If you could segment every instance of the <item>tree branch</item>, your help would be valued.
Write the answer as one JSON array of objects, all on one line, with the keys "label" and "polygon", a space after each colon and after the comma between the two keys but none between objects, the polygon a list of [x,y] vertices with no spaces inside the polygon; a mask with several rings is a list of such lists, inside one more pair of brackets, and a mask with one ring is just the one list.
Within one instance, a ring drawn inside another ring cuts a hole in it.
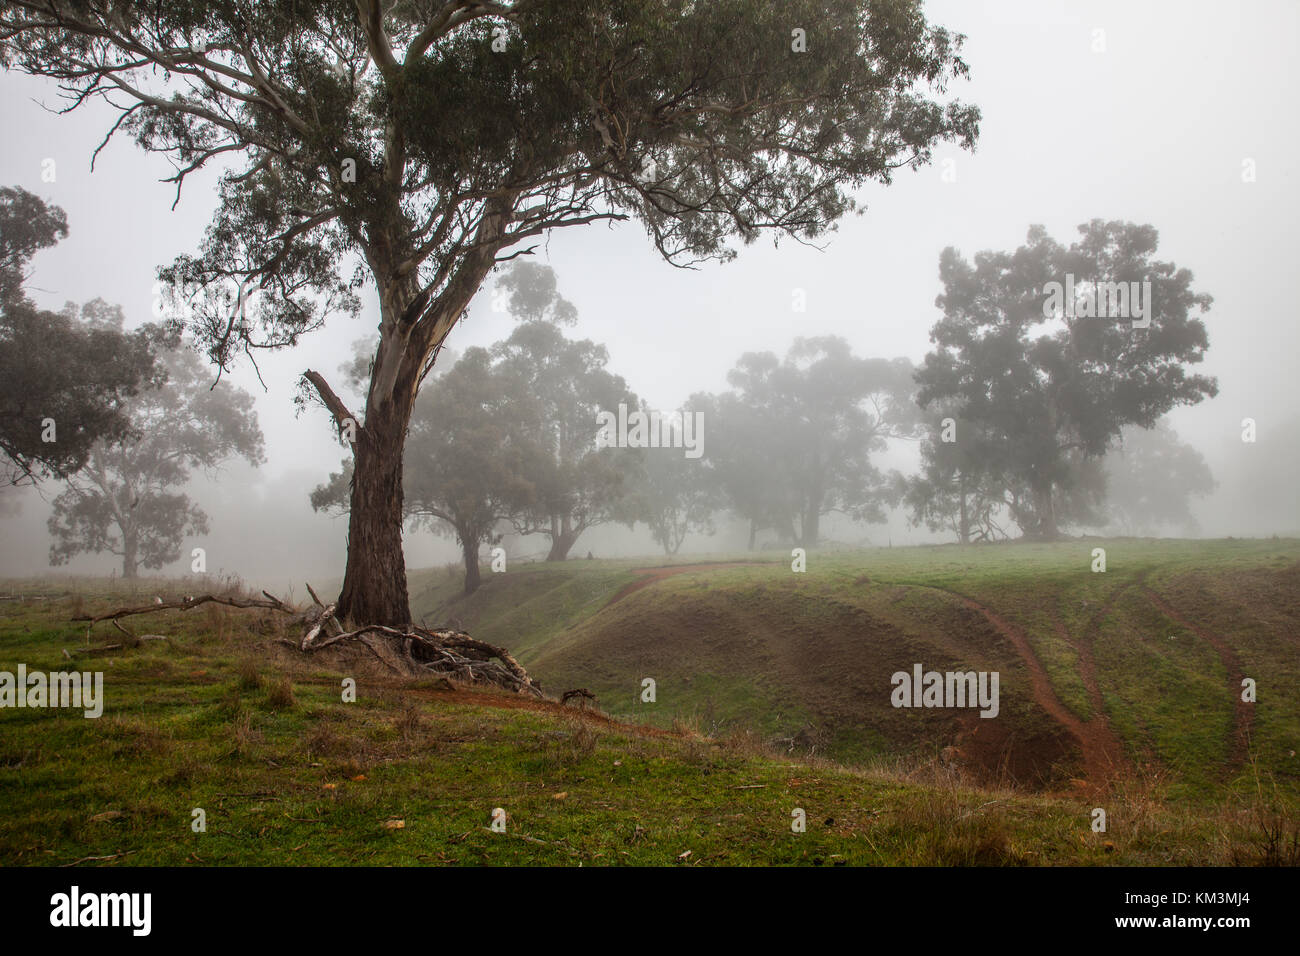
[{"label": "tree branch", "polygon": [[328,384],[320,373],[309,369],[303,373],[302,378],[311,384],[323,403],[334,419],[341,433],[346,427],[346,423],[350,421],[355,429],[359,429],[360,425],[355,417]]}]

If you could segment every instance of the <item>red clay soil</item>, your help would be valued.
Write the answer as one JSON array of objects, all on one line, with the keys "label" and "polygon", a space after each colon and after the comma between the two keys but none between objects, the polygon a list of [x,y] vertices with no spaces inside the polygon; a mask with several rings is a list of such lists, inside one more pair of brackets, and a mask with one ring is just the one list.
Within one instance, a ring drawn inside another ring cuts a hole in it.
[{"label": "red clay soil", "polygon": [[[1079,660],[1078,671],[1088,695],[1093,716],[1084,726],[1099,725],[1114,744],[1107,752],[1107,758],[1114,762],[1110,772],[1131,770],[1131,765],[1123,751],[1123,747],[1111,732],[1102,694],[1096,676],[1096,666],[1092,651],[1102,623],[1121,594],[1132,585],[1125,584],[1115,589],[1089,621],[1082,638],[1077,639],[1071,635],[1065,627],[1058,608],[1053,608],[1053,622],[1056,633],[1065,643],[1074,649]],[[1142,571],[1135,583],[1140,584],[1146,573]]]},{"label": "red clay soil", "polygon": [[1002,618],[989,608],[964,595],[950,592],[961,598],[966,606],[982,614],[997,631],[1011,643],[1024,663],[1029,674],[1034,701],[1078,741],[1082,754],[1087,780],[1094,788],[1101,789],[1128,766],[1121,743],[1111,730],[1105,717],[1099,712],[1089,722],[1083,722],[1067,708],[1055,693],[1045,669],[1033,651],[1026,635],[1019,628]]},{"label": "red clay soil", "polygon": [[634,573],[644,575],[623,588],[610,599],[605,606],[607,608],[632,593],[649,586],[667,577],[683,573],[733,567],[762,566],[771,564],[774,562],[720,562],[716,563],[689,564],[635,569]]},{"label": "red clay soil", "polygon": [[1211,645],[1218,654],[1227,673],[1230,692],[1234,698],[1234,727],[1230,753],[1229,773],[1240,768],[1246,759],[1254,713],[1254,707],[1241,699],[1243,671],[1235,652],[1221,637],[1189,621],[1179,613],[1163,598],[1149,587],[1143,589],[1154,605],[1167,617],[1191,631]]},{"label": "red clay soil", "polygon": [[1074,650],[1078,658],[1078,671],[1087,692],[1090,704],[1094,713],[1101,713],[1103,709],[1103,698],[1096,677],[1095,661],[1092,656],[1091,642],[1075,639],[1065,627],[1058,609],[1053,609],[1053,626],[1058,638]]}]

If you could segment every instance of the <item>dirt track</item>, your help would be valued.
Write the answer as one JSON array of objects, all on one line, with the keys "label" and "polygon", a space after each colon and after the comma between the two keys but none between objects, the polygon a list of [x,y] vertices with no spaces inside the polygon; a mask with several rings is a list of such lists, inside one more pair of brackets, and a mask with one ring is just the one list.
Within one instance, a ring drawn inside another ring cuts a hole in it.
[{"label": "dirt track", "polygon": [[1056,695],[1043,665],[1034,652],[1026,635],[1019,628],[1002,618],[989,608],[967,596],[958,594],[965,605],[983,615],[995,629],[1013,645],[1029,673],[1034,700],[1041,707],[1079,742],[1088,783],[1097,788],[1104,788],[1118,774],[1129,767],[1122,744],[1112,731],[1103,712],[1096,710],[1093,718],[1086,722],[1080,720]]},{"label": "dirt track", "polygon": [[764,566],[773,562],[719,562],[712,563],[677,565],[635,569],[633,573],[642,574],[642,577],[624,587],[609,600],[604,607],[609,607],[632,593],[649,586],[667,577],[683,573],[733,567]]},{"label": "dirt track", "polygon": [[1149,588],[1144,588],[1147,597],[1164,615],[1195,634],[1214,648],[1228,674],[1229,692],[1234,696],[1234,726],[1229,765],[1225,769],[1225,773],[1230,773],[1242,766],[1247,756],[1255,707],[1241,699],[1243,670],[1235,653],[1221,637],[1193,623],[1178,612],[1161,596]]}]

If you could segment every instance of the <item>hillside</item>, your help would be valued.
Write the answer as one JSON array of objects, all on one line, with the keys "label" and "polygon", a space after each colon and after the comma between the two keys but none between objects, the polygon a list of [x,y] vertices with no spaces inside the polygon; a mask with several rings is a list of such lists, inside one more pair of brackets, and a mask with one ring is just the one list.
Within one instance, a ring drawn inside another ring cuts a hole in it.
[{"label": "hillside", "polygon": [[[1181,796],[1213,799],[1226,788],[1247,787],[1258,769],[1293,787],[1300,779],[1300,654],[1300,542],[1293,540],[1195,542],[1087,539],[1044,545],[907,548],[810,555],[807,573],[792,573],[787,560],[756,564],[754,555],[720,556],[703,565],[666,568],[652,562],[572,562],[485,575],[484,588],[465,601],[450,574],[429,571],[413,578],[414,610],[431,622],[455,617],[480,638],[509,646],[551,692],[586,686],[612,714],[665,727],[681,721],[711,733],[749,729],[780,749],[859,765],[898,754],[953,763],[983,781],[1055,791],[1094,789],[1118,778],[1158,774]],[[1002,675],[999,717],[983,721],[973,711],[893,708],[890,675],[918,663],[928,670],[997,670]],[[1252,705],[1239,701],[1242,676],[1257,680],[1259,701]],[[641,703],[642,679],[656,681],[656,702]],[[1092,550],[1106,549],[1106,572],[1092,572]]]},{"label": "hillside", "polygon": [[[810,556],[809,572],[795,576],[783,562],[658,569],[636,562],[531,566],[493,577],[474,599],[438,601],[456,585],[443,570],[414,576],[425,614],[457,615],[481,637],[510,645],[553,693],[586,685],[610,714],[431,680],[398,681],[361,653],[306,656],[284,645],[285,615],[212,606],[135,618],[162,639],[135,645],[104,623],[88,634],[72,617],[193,590],[195,582],[26,581],[0,584],[0,670],[101,670],[105,711],[97,720],[64,710],[0,709],[0,865],[481,864],[726,865],[1211,864],[1300,862],[1296,684],[1297,546],[1295,542],[1107,542],[1108,572],[1090,573],[1091,541],[1040,547],[910,549]],[[888,673],[914,664],[1003,670],[998,719],[890,707]],[[1229,688],[1239,673],[1258,675],[1259,703],[1235,708]],[[656,676],[656,705],[632,703],[642,677]],[[506,811],[506,833],[488,829],[496,807]],[[357,681],[356,702],[342,700],[343,678]],[[1106,832],[1091,829],[1095,808],[1107,810]],[[807,832],[790,828],[800,810]]]},{"label": "hillside", "polygon": [[[0,608],[0,669],[99,669],[105,674],[104,714],[94,721],[64,710],[0,710],[0,865],[178,865],[595,864],[614,865],[1069,864],[1272,863],[1296,858],[1285,839],[1296,819],[1293,802],[1267,787],[1200,811],[1171,800],[1159,780],[1125,780],[1104,801],[1111,818],[1105,834],[1089,829],[1094,799],[975,788],[948,767],[906,760],[864,771],[773,754],[742,733],[712,739],[684,727],[668,732],[549,702],[445,686],[440,680],[400,683],[381,676],[362,661],[304,657],[281,644],[284,616],[210,606],[190,612],[167,611],[149,617],[150,629],[167,638],[132,647],[112,647],[124,638],[110,628],[91,637],[68,618],[167,591],[167,582],[143,582],[130,592],[119,583],[7,582]],[[487,824],[497,806],[507,813],[506,833],[492,833]],[[357,679],[357,702],[341,701],[342,676]],[[806,833],[790,828],[797,810],[806,818]],[[206,828],[196,833],[196,810],[203,810]]]}]

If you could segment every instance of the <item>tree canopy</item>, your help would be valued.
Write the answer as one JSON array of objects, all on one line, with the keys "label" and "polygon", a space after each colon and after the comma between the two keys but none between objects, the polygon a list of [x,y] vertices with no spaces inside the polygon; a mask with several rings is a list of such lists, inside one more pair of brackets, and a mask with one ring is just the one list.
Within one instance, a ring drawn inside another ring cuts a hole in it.
[{"label": "tree canopy", "polygon": [[154,363],[154,351],[170,337],[160,326],[148,326],[130,333],[123,330],[120,312],[98,299],[79,308],[70,302],[59,314],[38,308],[25,292],[26,271],[33,256],[68,234],[65,212],[21,188],[0,188],[0,453],[5,461],[0,480],[10,484],[31,483],[43,477],[66,477],[83,467],[96,440],[123,437],[131,428],[124,404],[141,390],[156,385],[166,374]]},{"label": "tree canopy", "polygon": [[[187,324],[214,362],[226,367],[240,356],[292,344],[335,311],[355,311],[367,273],[378,295],[381,323],[363,415],[350,409],[317,371],[303,374],[341,432],[354,428],[348,565],[339,602],[339,615],[397,626],[410,622],[402,548],[402,448],[416,394],[442,344],[493,266],[553,229],[630,218],[642,223],[658,253],[677,264],[726,259],[766,230],[804,241],[822,236],[857,205],[852,192],[870,182],[889,183],[897,169],[927,162],[940,141],[972,149],[978,132],[978,109],[946,98],[947,82],[967,75],[959,37],[928,23],[917,0],[798,0],[777,4],[738,0],[566,0],[400,2],[326,0],[268,5],[236,0],[125,4],[109,0],[17,0],[0,7],[0,55],[5,63],[59,82],[72,107],[99,99],[119,109],[118,129],[173,162],[178,193],[188,175],[215,159],[225,161],[218,209],[197,254],[179,257],[160,273],[182,297],[194,285],[225,285],[230,295],[205,297]],[[253,291],[263,295],[258,310],[244,307]]]},{"label": "tree canopy", "polygon": [[892,482],[873,464],[872,456],[884,449],[888,438],[909,436],[917,426],[912,363],[905,359],[871,359],[854,356],[847,342],[837,337],[796,338],[783,361],[771,352],[744,354],[727,377],[735,391],[716,397],[696,396],[691,407],[705,411],[712,437],[706,454],[707,464],[735,513],[751,523],[751,546],[756,530],[773,527],[783,541],[814,548],[819,542],[821,517],[836,511],[867,522],[884,521],[883,506],[893,499]]},{"label": "tree canopy", "polygon": [[[940,277],[945,289],[935,302],[945,312],[930,334],[935,347],[916,374],[919,404],[945,403],[976,428],[958,436],[968,456],[1000,471],[1011,498],[1014,517],[1027,535],[1051,538],[1058,532],[1055,502],[1060,492],[1078,488],[1087,462],[1101,458],[1128,424],[1149,428],[1174,406],[1193,404],[1217,393],[1217,381],[1186,368],[1202,361],[1209,342],[1202,316],[1213,302],[1209,295],[1193,291],[1191,272],[1154,257],[1159,236],[1152,226],[1094,220],[1079,227],[1080,239],[1067,247],[1054,242],[1039,225],[1030,229],[1026,244],[1012,253],[980,252],[971,264],[950,247],[940,255]],[[1051,289],[1074,288],[1079,303],[1094,301],[1099,290],[1112,283],[1135,284],[1145,300],[1145,328],[1135,316],[1095,315],[1075,302],[1054,303]]]},{"label": "tree canopy", "polygon": [[163,386],[141,392],[125,406],[133,431],[124,437],[99,440],[92,449],[87,467],[67,479],[65,490],[56,498],[48,526],[54,541],[50,549],[50,564],[61,565],[80,552],[108,552],[122,557],[122,577],[134,578],[140,568],[157,569],[178,560],[184,537],[208,533],[208,517],[188,495],[176,490],[188,481],[193,468],[213,469],[236,454],[255,465],[263,461],[263,439],[252,408],[253,396],[224,382],[213,384],[202,363],[192,351],[181,346],[160,356],[168,377]]}]

